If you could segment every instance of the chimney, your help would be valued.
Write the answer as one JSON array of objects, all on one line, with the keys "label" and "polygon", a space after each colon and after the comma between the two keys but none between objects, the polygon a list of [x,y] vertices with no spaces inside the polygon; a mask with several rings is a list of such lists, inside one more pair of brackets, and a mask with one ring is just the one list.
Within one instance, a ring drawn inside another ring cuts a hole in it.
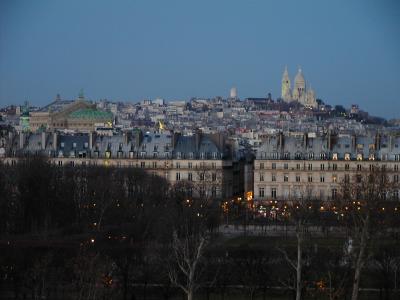
[{"label": "chimney", "polygon": [[356,151],[356,143],[357,139],[355,134],[352,135],[351,144],[352,142],[351,147],[352,151]]},{"label": "chimney", "polygon": [[284,139],[283,132],[280,132],[278,138],[279,138],[278,142],[279,140],[279,146],[282,151],[283,149],[284,143]]},{"label": "chimney", "polygon": [[41,134],[41,149],[44,150],[46,149],[46,133],[44,130]]},{"label": "chimney", "polygon": [[389,136],[389,151],[392,151],[393,145],[393,137],[391,133]]},{"label": "chimney", "polygon": [[9,131],[8,136],[8,144],[11,145],[13,144],[13,132],[11,131]]},{"label": "chimney", "polygon": [[181,134],[179,133],[175,133],[174,131],[172,138],[172,150],[174,150],[176,145],[177,141]]},{"label": "chimney", "polygon": [[327,142],[327,146],[329,151],[333,150],[332,149],[332,142],[331,138],[332,139],[331,135],[331,131],[329,130],[328,129]]},{"label": "chimney", "polygon": [[381,136],[378,132],[375,136],[375,149],[378,150],[380,149],[381,140]]},{"label": "chimney", "polygon": [[19,141],[19,148],[22,149],[23,149],[25,141],[24,133],[22,132],[20,132]]},{"label": "chimney", "polygon": [[304,133],[303,136],[303,147],[305,147],[305,149],[308,145],[308,137],[307,133]]},{"label": "chimney", "polygon": [[57,151],[57,133],[55,130],[53,133],[53,150],[56,151]]},{"label": "chimney", "polygon": [[196,150],[200,149],[199,148],[200,143],[202,134],[201,130],[196,130],[195,135]]},{"label": "chimney", "polygon": [[140,146],[142,142],[143,138],[143,134],[141,130],[140,129],[136,129],[134,130],[135,146],[136,150],[139,149]]},{"label": "chimney", "polygon": [[221,133],[215,133],[208,136],[210,137],[210,138],[216,145],[221,152],[224,151],[225,142],[224,135]]},{"label": "chimney", "polygon": [[127,132],[125,132],[123,136],[124,136],[124,144],[127,145],[129,141],[129,133]]},{"label": "chimney", "polygon": [[93,146],[93,132],[90,132],[89,135],[89,144],[88,147],[89,145],[89,150],[92,150]]}]

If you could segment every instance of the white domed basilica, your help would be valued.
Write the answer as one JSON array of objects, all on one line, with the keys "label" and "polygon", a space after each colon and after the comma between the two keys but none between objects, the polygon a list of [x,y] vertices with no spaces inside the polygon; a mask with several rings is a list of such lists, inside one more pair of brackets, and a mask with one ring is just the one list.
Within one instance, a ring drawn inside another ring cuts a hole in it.
[{"label": "white domed basilica", "polygon": [[317,106],[316,98],[315,93],[311,88],[312,87],[308,87],[305,80],[301,68],[298,69],[298,73],[295,77],[293,89],[293,92],[291,88],[291,84],[288,72],[287,67],[286,67],[283,74],[282,81],[281,98],[286,102],[297,101],[306,107],[316,108]]}]

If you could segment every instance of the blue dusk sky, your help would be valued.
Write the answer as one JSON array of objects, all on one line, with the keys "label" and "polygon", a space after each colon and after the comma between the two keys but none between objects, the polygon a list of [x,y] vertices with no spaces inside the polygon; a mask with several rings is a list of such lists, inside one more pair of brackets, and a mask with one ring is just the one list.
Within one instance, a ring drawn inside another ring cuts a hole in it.
[{"label": "blue dusk sky", "polygon": [[26,100],[35,105],[43,105],[52,101],[59,92],[64,99],[75,99],[82,87],[87,98],[95,100],[102,98],[120,101],[137,101],[159,97],[171,100],[198,97],[228,96],[230,87],[236,86],[240,98],[266,96],[270,91],[274,99],[280,96],[280,85],[283,69],[287,64],[292,81],[299,65],[303,70],[306,79],[316,91],[317,97],[332,105],[341,104],[347,107],[355,103],[372,114],[389,118],[400,117],[400,0],[295,0],[291,1],[279,0],[203,0],[199,1],[183,0],[132,0],[128,1],[78,0],[0,0],[0,105],[21,104]]}]

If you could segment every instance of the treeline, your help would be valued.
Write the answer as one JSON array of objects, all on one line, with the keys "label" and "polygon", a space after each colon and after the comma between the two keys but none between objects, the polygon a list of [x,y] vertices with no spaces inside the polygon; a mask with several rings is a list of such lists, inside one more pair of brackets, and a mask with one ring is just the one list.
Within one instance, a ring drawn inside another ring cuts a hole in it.
[{"label": "treeline", "polygon": [[[229,299],[233,296],[250,299],[267,299],[272,296],[284,299],[357,299],[358,286],[377,289],[374,296],[384,299],[396,299],[399,295],[400,245],[395,228],[399,221],[397,210],[398,201],[388,203],[384,192],[398,187],[389,186],[383,173],[375,171],[375,178],[368,177],[368,181],[358,180],[356,185],[343,185],[342,199],[337,201],[331,213],[336,219],[336,223],[346,228],[347,235],[342,237],[313,236],[308,233],[309,226],[332,224],[325,220],[328,207],[318,201],[306,199],[288,204],[278,204],[283,218],[295,228],[296,236],[256,237],[238,236],[230,239],[219,232],[225,226],[226,208],[208,197],[190,199],[182,185],[172,186],[163,178],[146,173],[141,169],[86,166],[73,167],[53,165],[39,157],[25,158],[15,165],[0,165],[0,299],[180,299],[183,295],[190,300],[201,294],[207,299]],[[233,209],[243,216],[245,226],[253,216],[245,208]],[[365,200],[359,202],[351,198],[355,195]]]}]

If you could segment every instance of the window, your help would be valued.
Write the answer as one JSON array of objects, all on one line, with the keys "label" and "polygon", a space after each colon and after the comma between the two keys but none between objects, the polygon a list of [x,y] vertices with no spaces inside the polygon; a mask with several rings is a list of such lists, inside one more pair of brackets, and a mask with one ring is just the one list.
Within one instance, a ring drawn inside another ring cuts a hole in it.
[{"label": "window", "polygon": [[179,181],[180,179],[180,174],[178,171],[176,174],[176,180]]},{"label": "window", "polygon": [[313,168],[312,164],[308,164],[308,170],[312,170]]},{"label": "window", "polygon": [[312,182],[313,180],[313,178],[311,174],[309,174],[308,177],[308,182]]},{"label": "window", "polygon": [[265,174],[261,173],[260,172],[259,181],[264,181],[264,175]]},{"label": "window", "polygon": [[397,174],[393,176],[393,181],[396,183],[400,182],[399,181],[399,174],[398,176]]},{"label": "window", "polygon": [[212,173],[212,181],[216,181],[217,179],[217,174],[216,173]]},{"label": "window", "polygon": [[[362,165],[361,164],[357,164],[357,171],[361,171],[362,169]],[[370,166],[371,166],[371,165],[370,164]]]},{"label": "window", "polygon": [[357,153],[357,159],[358,161],[362,161],[363,159],[363,155],[359,153],[358,155]]},{"label": "window", "polygon": [[214,185],[211,190],[212,197],[216,197],[217,191],[216,187]]},{"label": "window", "polygon": [[265,190],[262,186],[262,188],[259,188],[259,197],[264,197],[265,195]]},{"label": "window", "polygon": [[337,188],[336,190],[335,188],[331,190],[332,199],[336,199],[337,195]]},{"label": "window", "polygon": [[299,170],[300,170],[301,166],[300,164],[296,164],[296,169]]},{"label": "window", "polygon": [[141,168],[145,168],[145,162],[141,162]]},{"label": "window", "polygon": [[73,142],[73,146],[72,144],[73,148],[74,148],[78,147],[77,146],[76,142]]},{"label": "window", "polygon": [[260,169],[264,169],[264,163],[260,163]]},{"label": "window", "polygon": [[345,164],[345,170],[349,170],[350,169],[349,164]]},{"label": "window", "polygon": [[177,159],[181,159],[181,152],[177,152]]},{"label": "window", "polygon": [[64,142],[61,142],[60,145],[61,148],[64,148],[65,144]]},{"label": "window", "polygon": [[296,175],[296,182],[300,182],[301,180],[301,179],[300,175]]},{"label": "window", "polygon": [[346,161],[350,160],[350,153],[345,153],[345,159]]},{"label": "window", "polygon": [[284,163],[284,169],[288,169],[288,163]]},{"label": "window", "polygon": [[334,160],[338,160],[338,153],[333,153],[332,159]]},{"label": "window", "polygon": [[214,169],[216,169],[216,163],[214,162],[211,163],[211,168]]},{"label": "window", "polygon": [[276,169],[276,163],[272,163],[272,169]]},{"label": "window", "polygon": [[400,159],[400,154],[396,154],[395,157],[395,161],[399,161]]},{"label": "window", "polygon": [[288,182],[289,180],[289,175],[288,174],[284,174],[284,182]]},{"label": "window", "polygon": [[188,168],[191,169],[192,169],[192,162],[189,162],[188,164]]},{"label": "window", "polygon": [[204,181],[205,177],[205,174],[204,173],[200,173],[200,179],[199,177],[200,181]]},{"label": "window", "polygon": [[157,162],[153,162],[152,164],[153,168],[157,168]]},{"label": "window", "polygon": [[276,176],[277,175],[273,174],[271,176],[271,181],[275,182],[276,180]]},{"label": "window", "polygon": [[290,154],[286,152],[284,154],[284,159],[289,159],[290,158]]},{"label": "window", "polygon": [[325,169],[325,165],[324,164],[320,164],[320,170],[324,170]]},{"label": "window", "polygon": [[310,159],[313,159],[314,157],[314,153],[312,152],[311,151],[308,155],[309,160]]},{"label": "window", "polygon": [[332,168],[333,170],[337,170],[337,164],[332,164]]},{"label": "window", "polygon": [[193,181],[193,177],[192,173],[188,173],[188,179],[189,181]]},{"label": "window", "polygon": [[179,169],[180,169],[180,162],[176,162],[176,168]]},{"label": "window", "polygon": [[325,182],[325,180],[324,175],[320,175],[320,180],[321,184],[323,182]]},{"label": "window", "polygon": [[345,174],[344,177],[344,181],[345,183],[349,183],[350,181],[350,175],[349,174]]},{"label": "window", "polygon": [[394,165],[394,171],[398,171],[399,170],[398,165]]},{"label": "window", "polygon": [[337,182],[337,175],[333,174],[335,175],[332,175],[332,182],[335,183]]},{"label": "window", "polygon": [[271,196],[274,200],[275,198],[276,200],[277,196],[276,188],[271,188]]}]

